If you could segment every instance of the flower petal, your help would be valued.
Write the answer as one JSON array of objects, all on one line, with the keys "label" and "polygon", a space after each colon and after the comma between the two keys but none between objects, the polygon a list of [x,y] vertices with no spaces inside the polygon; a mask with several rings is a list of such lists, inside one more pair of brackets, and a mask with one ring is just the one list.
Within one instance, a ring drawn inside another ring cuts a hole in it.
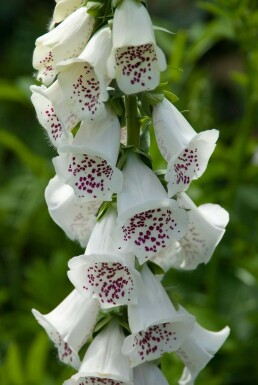
[{"label": "flower petal", "polygon": [[158,385],[156,384],[163,385],[169,385],[165,377],[161,371],[156,365],[149,363],[144,363],[144,364],[137,366],[134,370],[134,385]]},{"label": "flower petal", "polygon": [[78,368],[80,361],[78,354],[78,351],[87,340],[91,333],[94,327],[99,309],[99,305],[97,301],[93,299],[89,300],[84,298],[74,289],[54,310],[44,316],[35,309],[32,310],[33,314],[39,323],[46,331],[49,337],[54,343],[58,350],[59,358],[61,361],[74,367],[74,368]]},{"label": "flower petal", "polygon": [[214,129],[199,133],[194,137],[186,148],[180,153],[170,159],[165,178],[168,182],[168,192],[169,196],[172,196],[178,192],[185,191],[188,187],[192,180],[199,178],[204,172],[207,166],[209,159],[215,148],[218,137],[218,131]]},{"label": "flower petal", "polygon": [[[199,373],[207,364],[213,357],[223,344],[227,338],[229,334],[230,330],[227,326],[219,332],[212,332],[202,327],[196,322],[195,323],[194,328],[180,348],[176,353],[181,359],[184,362],[185,366],[181,379],[179,381],[179,385],[193,385],[195,380]],[[180,307],[180,312],[183,314],[189,314],[184,308]]]},{"label": "flower petal", "polygon": [[61,22],[65,19],[77,9],[84,3],[84,0],[58,0],[54,10],[53,19],[54,23],[56,23],[56,24]]},{"label": "flower petal", "polygon": [[80,385],[78,384],[97,385],[103,384],[110,385],[132,385],[132,371],[129,367],[127,358],[121,354],[121,347],[124,339],[124,335],[119,327],[115,322],[111,322],[108,326],[95,337],[89,347],[82,362],[79,372],[72,376],[70,380],[65,381],[64,385]]},{"label": "flower petal", "polygon": [[78,204],[75,199],[75,195],[73,189],[69,186],[61,182],[59,178],[56,176],[51,179],[45,191],[45,197],[50,216],[63,230],[70,239],[80,241],[81,246],[85,247],[89,239],[90,235],[97,220],[96,215],[99,208],[102,202],[100,201],[92,201]]}]

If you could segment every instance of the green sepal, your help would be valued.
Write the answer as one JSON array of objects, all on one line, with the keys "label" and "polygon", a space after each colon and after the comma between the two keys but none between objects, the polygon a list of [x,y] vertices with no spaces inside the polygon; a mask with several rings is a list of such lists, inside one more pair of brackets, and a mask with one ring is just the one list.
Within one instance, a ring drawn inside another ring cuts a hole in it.
[{"label": "green sepal", "polygon": [[146,92],[146,96],[148,103],[152,106],[154,106],[162,102],[164,98],[164,94],[163,93],[153,92]]},{"label": "green sepal", "polygon": [[90,1],[91,2],[87,2],[87,13],[96,18],[98,17],[100,12],[104,5],[104,4],[100,2]]},{"label": "green sepal", "polygon": [[100,312],[99,317],[99,318],[96,323],[94,330],[93,329],[93,334],[98,332],[111,321],[112,317],[112,314],[110,313],[106,313]]},{"label": "green sepal", "polygon": [[164,90],[163,93],[167,100],[168,99],[172,104],[176,103],[179,99],[175,94],[169,91]]},{"label": "green sepal", "polygon": [[156,275],[164,275],[165,273],[163,269],[158,265],[152,261],[148,261],[147,264],[152,273]]},{"label": "green sepal", "polygon": [[97,213],[97,221],[100,221],[101,219],[105,214],[108,209],[112,204],[112,201],[106,201],[104,202],[103,202],[99,209]]}]

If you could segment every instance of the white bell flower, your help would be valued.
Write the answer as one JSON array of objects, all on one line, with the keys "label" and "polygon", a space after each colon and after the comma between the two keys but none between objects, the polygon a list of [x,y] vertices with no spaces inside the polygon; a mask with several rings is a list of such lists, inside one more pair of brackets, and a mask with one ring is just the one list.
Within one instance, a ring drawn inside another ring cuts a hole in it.
[{"label": "white bell flower", "polygon": [[54,0],[56,1],[56,5],[54,10],[53,19],[53,23],[56,24],[61,22],[65,19],[71,14],[75,11],[81,6],[82,6],[85,1],[86,0]]},{"label": "white bell flower", "polygon": [[98,31],[90,40],[84,49],[78,57],[63,61],[57,65],[58,75],[58,79],[63,92],[75,114],[81,120],[87,121],[99,119],[105,117],[106,111],[104,102],[108,100],[107,86],[111,80],[107,77],[106,62],[111,50],[111,32],[109,26]]},{"label": "white bell flower", "polygon": [[52,144],[57,147],[63,144],[68,144],[72,142],[72,135],[70,131],[77,125],[79,121],[76,115],[72,111],[69,105],[64,98],[59,85],[59,81],[56,81],[48,88],[43,85],[39,86],[32,85],[30,88],[32,92],[31,100],[35,108],[38,119],[40,123],[46,130]]},{"label": "white bell flower", "polygon": [[115,78],[120,89],[126,94],[132,94],[153,89],[158,86],[160,79],[160,72],[166,70],[166,60],[164,54],[156,44],[152,23],[149,15],[144,5],[133,0],[123,0],[118,5],[114,13],[113,26],[113,46],[112,53],[109,59],[108,66],[110,77]]},{"label": "white bell flower", "polygon": [[193,328],[194,319],[191,315],[179,314],[173,306],[165,290],[162,285],[145,264],[141,272],[142,280],[142,286],[138,293],[138,304],[128,306],[128,319],[130,328],[132,334],[125,338],[122,350],[125,355],[129,357],[130,366],[134,367],[146,361],[151,361],[160,357],[166,352],[170,352],[178,350]]},{"label": "white bell flower", "polygon": [[145,362],[145,363],[138,366],[134,368],[134,385],[169,385],[168,382],[165,377],[161,371],[157,366],[152,363]]},{"label": "white bell flower", "polygon": [[134,268],[134,257],[131,255],[122,255],[115,250],[113,244],[111,237],[111,233],[116,221],[116,215],[114,210],[109,210],[101,220],[97,222],[94,228],[87,247],[85,255],[78,256],[71,259],[68,264],[69,268],[68,277],[80,293],[88,298],[96,298],[100,303],[103,309],[137,302],[137,294],[138,282],[140,279],[140,274]]},{"label": "white bell flower", "polygon": [[117,116],[109,109],[104,119],[87,123],[83,122],[74,139],[72,145],[63,146],[59,148],[61,155],[53,159],[54,166],[57,174],[62,181],[72,187],[78,202],[82,202],[96,200],[112,200],[112,194],[121,191],[123,178],[122,173],[116,166],[119,151],[120,141],[120,125]]},{"label": "white bell flower", "polygon": [[153,107],[153,122],[156,138],[160,152],[168,164],[167,170],[165,178],[168,183],[168,193],[170,197],[179,192],[185,191],[188,187],[192,180],[199,178],[203,174],[206,169],[209,159],[215,148],[219,133],[214,129],[201,132],[197,134],[184,117],[166,98],[161,102]]},{"label": "white bell flower", "polygon": [[86,299],[74,289],[56,308],[46,315],[44,315],[32,308],[32,312],[38,322],[45,330],[49,337],[54,343],[58,351],[59,359],[63,362],[70,365],[76,369],[80,366],[80,360],[78,354],[78,352],[87,340],[91,334],[95,325],[98,313],[100,308],[98,302],[94,299]]},{"label": "white bell flower", "polygon": [[86,247],[87,244],[92,231],[97,221],[97,217],[96,217],[98,210],[102,203],[101,201],[91,201],[80,203],[76,202],[74,191],[70,186],[65,184],[56,176],[50,180],[45,192],[45,198],[48,208],[49,214],[56,224],[62,228],[65,233],[71,240],[78,241],[82,247]]},{"label": "white bell flower", "polygon": [[[179,349],[175,352],[181,359],[185,365],[182,376],[179,381],[179,385],[193,385],[196,378],[200,372],[208,363],[214,356],[224,343],[229,335],[230,331],[229,327],[227,326],[218,332],[213,332],[201,327],[196,321],[193,329]],[[181,306],[179,312],[182,314],[190,314],[183,308]]]},{"label": "white bell flower", "polygon": [[129,152],[123,172],[124,179],[122,192],[117,195],[118,225],[114,230],[113,235],[114,242],[117,248],[123,252],[133,252],[142,264],[159,252],[167,247],[173,242],[183,237],[187,231],[188,221],[188,215],[184,209],[179,208],[178,204],[173,200],[167,198],[167,194],[164,188],[155,173],[142,162],[137,155]]},{"label": "white bell flower", "polygon": [[36,40],[36,45],[33,56],[33,66],[38,72],[37,79],[47,86],[53,82],[57,74],[56,66],[59,62],[79,55],[86,45],[92,33],[95,20],[92,16],[87,13],[87,7],[81,7],[70,15],[61,23],[56,27]]},{"label": "white bell flower", "polygon": [[121,350],[124,339],[124,335],[119,326],[114,322],[110,322],[110,324],[94,338],[87,351],[80,367],[79,372],[72,376],[69,380],[65,381],[63,385],[133,385],[133,371],[130,369],[127,357],[123,355]]},{"label": "white bell flower", "polygon": [[229,215],[227,211],[218,204],[204,204],[197,207],[185,193],[180,193],[177,197],[177,201],[180,207],[188,210],[189,218],[188,230],[185,236],[179,241],[174,242],[170,247],[154,256],[153,261],[162,267],[166,272],[170,267],[186,270],[191,270],[196,268],[201,263],[208,263],[216,247],[222,238],[229,220]]}]

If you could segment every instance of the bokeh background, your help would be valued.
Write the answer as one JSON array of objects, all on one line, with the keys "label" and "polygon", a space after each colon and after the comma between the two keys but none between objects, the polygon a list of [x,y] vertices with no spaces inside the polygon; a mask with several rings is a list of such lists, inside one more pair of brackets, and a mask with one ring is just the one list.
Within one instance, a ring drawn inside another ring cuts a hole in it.
[{"label": "bokeh background", "polygon": [[[165,275],[164,283],[172,296],[197,316],[198,321],[204,326],[216,331],[228,324],[231,328],[231,335],[221,350],[200,375],[196,383],[200,385],[253,385],[258,383],[258,138],[258,0],[223,0],[203,1],[177,0],[149,0],[148,5],[155,25],[160,25],[176,33],[172,35],[157,31],[157,41],[167,55],[168,69],[162,80],[170,82],[166,88],[179,96],[177,107],[184,112],[196,131],[214,128],[220,129],[220,139],[205,174],[197,181],[193,182],[188,192],[197,204],[209,202],[222,204],[230,213],[231,220],[226,233],[208,265],[191,272],[180,272],[172,270]],[[34,82],[31,60],[35,39],[45,32],[54,7],[54,0],[8,0],[1,5],[0,16],[1,59],[0,66],[0,273],[0,384],[5,385],[47,385],[60,384],[72,374],[72,370],[58,363],[55,350],[31,314],[31,308],[35,307],[43,313],[48,313],[73,289],[66,276],[68,259],[82,253],[80,247],[66,238],[63,232],[50,219],[44,199],[44,190],[49,180],[54,174],[51,158],[55,155],[35,117],[35,113],[30,102],[29,85]],[[183,366],[174,355],[166,354],[161,363],[170,385],[176,384]],[[162,160],[158,158],[154,160],[157,168],[162,167]]]}]

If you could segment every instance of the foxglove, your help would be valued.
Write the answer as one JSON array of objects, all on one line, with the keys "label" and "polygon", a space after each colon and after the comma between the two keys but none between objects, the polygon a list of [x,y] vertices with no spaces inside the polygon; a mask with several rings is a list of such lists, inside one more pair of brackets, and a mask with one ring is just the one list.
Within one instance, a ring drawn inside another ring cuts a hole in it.
[{"label": "foxglove", "polygon": [[65,61],[60,62],[56,67],[59,72],[58,77],[59,82],[66,99],[69,103],[74,113],[81,120],[87,121],[99,119],[105,117],[106,113],[104,102],[108,100],[107,86],[110,81],[107,75],[106,62],[111,50],[111,35],[110,28],[106,27],[98,31],[90,40],[79,56]]},{"label": "foxglove", "polygon": [[90,37],[94,26],[94,18],[87,13],[87,7],[81,7],[70,15],[61,23],[58,26],[36,40],[36,45],[33,56],[33,66],[38,72],[37,79],[48,86],[53,82],[57,74],[56,66],[60,61],[75,57],[81,53]]},{"label": "foxglove", "polygon": [[81,6],[82,6],[85,1],[83,0],[54,0],[56,1],[56,5],[54,10],[53,19],[53,23],[56,24],[61,22],[65,19],[71,14],[75,11]]},{"label": "foxglove", "polygon": [[115,78],[120,89],[126,94],[132,94],[148,90],[152,90],[158,86],[160,78],[160,72],[166,70],[166,62],[164,54],[156,44],[153,28],[150,17],[144,5],[133,0],[125,0],[119,3],[115,11],[113,22],[113,47],[111,55],[109,59],[108,65],[110,77]]},{"label": "foxglove", "polygon": [[124,180],[122,192],[117,195],[118,225],[114,230],[113,239],[118,249],[124,252],[134,252],[140,263],[142,264],[159,252],[167,247],[174,241],[183,237],[187,231],[188,219],[188,215],[184,209],[180,209],[177,203],[173,200],[167,198],[167,193],[159,180],[152,170],[142,163],[136,154],[130,153],[128,156],[126,165],[123,171]]},{"label": "foxglove", "polygon": [[188,230],[185,236],[179,241],[174,242],[168,249],[157,254],[153,259],[153,261],[161,266],[165,271],[172,267],[185,270],[190,270],[194,269],[201,263],[208,263],[216,247],[225,233],[225,228],[229,220],[228,212],[220,206],[216,204],[204,204],[197,207],[185,193],[180,193],[177,197],[177,201],[180,207],[188,210],[189,218]]},{"label": "foxglove", "polygon": [[73,189],[69,185],[65,184],[56,176],[50,180],[45,192],[45,198],[48,208],[49,214],[56,224],[61,227],[67,236],[72,240],[77,241],[84,247],[87,245],[90,235],[96,223],[98,210],[102,202],[97,200],[80,203],[77,203]]},{"label": "foxglove", "polygon": [[199,178],[204,172],[207,166],[209,159],[215,148],[216,142],[218,138],[218,131],[214,129],[205,131],[197,134],[180,112],[166,98],[162,102],[153,107],[153,123],[157,142],[161,153],[168,164],[167,170],[165,178],[168,183],[168,194],[170,198],[175,194],[186,190],[193,179]]},{"label": "foxglove", "polygon": [[72,145],[63,146],[58,149],[62,154],[52,160],[57,174],[62,181],[72,187],[78,201],[81,202],[96,200],[112,200],[112,194],[121,191],[122,187],[122,173],[116,166],[119,151],[120,141],[120,126],[118,118],[108,109],[105,119],[88,123],[82,122],[81,126],[74,139]]},{"label": "foxglove", "polygon": [[[229,327],[227,326],[219,332],[212,332],[202,327],[196,322],[193,329],[176,353],[181,359],[185,365],[183,373],[179,381],[179,385],[193,385],[195,380],[199,373],[207,364],[221,347],[224,343],[228,336],[230,331]],[[179,312],[182,314],[190,314],[183,308],[181,306]]]},{"label": "foxglove", "polygon": [[129,324],[132,334],[126,337],[123,346],[123,354],[129,357],[130,366],[134,367],[146,361],[151,361],[161,357],[163,353],[177,351],[193,328],[194,319],[191,315],[178,313],[173,306],[162,285],[145,264],[141,273],[143,284],[141,289],[138,294],[138,304],[128,306],[128,316]]},{"label": "foxglove", "polygon": [[33,314],[39,323],[46,331],[49,337],[54,343],[58,350],[59,359],[63,362],[70,365],[78,370],[80,363],[78,352],[91,334],[94,327],[99,310],[99,303],[94,299],[86,299],[75,290],[73,290],[56,308],[46,315],[43,315],[35,309],[32,309]]},{"label": "foxglove", "polygon": [[121,352],[122,344],[124,340],[124,335],[119,327],[115,322],[111,322],[107,327],[94,338],[86,353],[79,370],[79,372],[72,376],[70,380],[65,381],[63,385],[99,385],[103,384],[108,385],[133,385],[133,373],[129,366],[127,357],[123,356]]},{"label": "foxglove", "polygon": [[68,265],[70,269],[68,273],[69,278],[79,292],[87,298],[95,298],[99,300],[102,308],[107,308],[122,305],[126,305],[137,302],[137,289],[140,276],[138,272],[134,269],[134,257],[131,255],[122,255],[115,251],[111,237],[111,233],[115,223],[116,215],[113,210],[110,210],[95,226],[89,241],[85,254],[74,258],[69,261]]}]

